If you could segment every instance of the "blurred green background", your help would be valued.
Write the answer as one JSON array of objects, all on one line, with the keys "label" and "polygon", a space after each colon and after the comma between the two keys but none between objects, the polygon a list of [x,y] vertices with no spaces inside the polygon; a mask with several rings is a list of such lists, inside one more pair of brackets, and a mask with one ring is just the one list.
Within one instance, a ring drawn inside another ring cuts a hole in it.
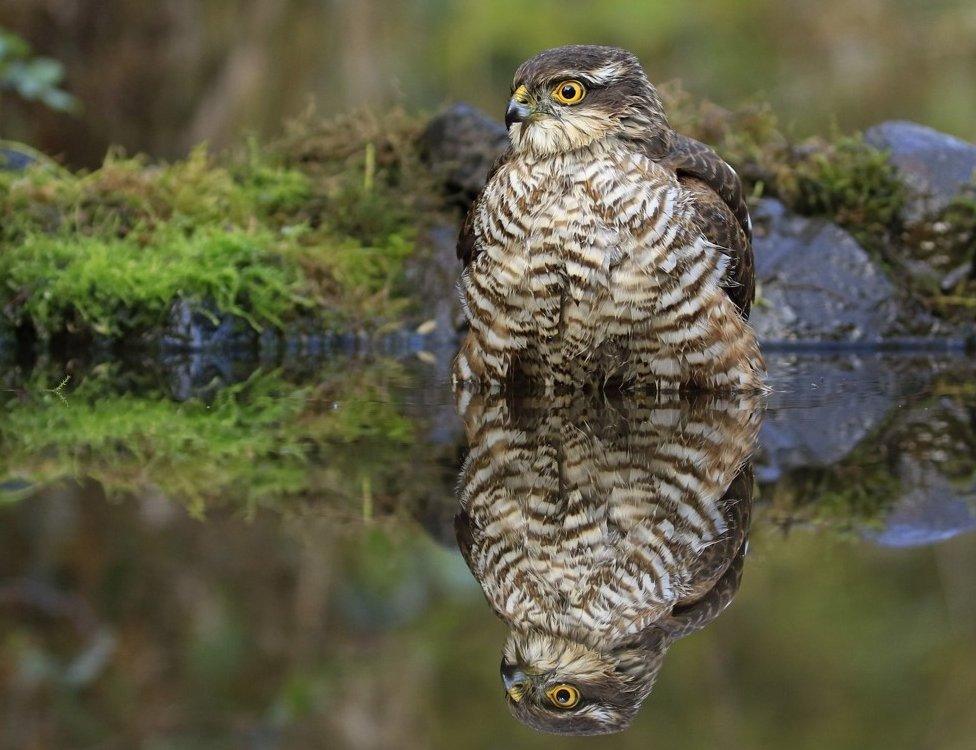
[{"label": "blurred green background", "polygon": [[325,113],[366,105],[380,108],[395,100],[420,111],[462,98],[500,116],[514,66],[540,49],[573,41],[623,45],[639,54],[654,82],[680,78],[689,91],[731,108],[745,100],[767,99],[800,136],[831,128],[858,129],[887,118],[915,119],[965,138],[976,139],[976,5],[970,0],[821,0],[703,0],[692,5],[664,0],[581,1],[457,0],[171,0],[1,0],[0,25],[20,35],[39,53],[64,63],[66,88],[83,105],[79,115],[62,114],[8,95],[2,101],[2,136],[27,141],[76,165],[97,165],[110,143],[162,157],[175,157],[204,139],[217,147],[233,142],[242,130],[276,133],[283,118],[299,113],[312,101]]},{"label": "blurred green background", "polygon": [[[0,541],[4,549],[0,642],[6,665],[0,667],[0,746],[7,748],[356,748],[362,750],[445,748],[789,748],[793,750],[969,750],[976,730],[971,700],[976,691],[976,617],[970,572],[976,564],[976,536],[960,537],[943,545],[898,552],[799,529],[788,534],[760,522],[754,530],[742,588],[731,608],[707,628],[671,648],[654,691],[628,733],[606,738],[557,738],[538,734],[514,721],[505,707],[497,669],[506,629],[492,614],[458,554],[411,524],[343,525],[324,507],[298,507],[281,519],[262,512],[249,521],[218,511],[201,523],[151,493],[112,506],[92,483],[55,488],[0,513]],[[17,574],[64,583],[21,592],[13,589]]]},{"label": "blurred green background", "polygon": [[[507,628],[493,615],[454,541],[455,485],[465,449],[445,382],[428,364],[336,359],[323,363],[295,362],[274,371],[236,371],[231,385],[212,372],[187,392],[184,371],[156,369],[137,362],[69,363],[69,381],[61,364],[0,368],[0,749],[219,750],[489,748],[788,748],[792,750],[971,750],[976,729],[971,697],[976,693],[976,533],[900,550],[870,541],[882,532],[937,529],[940,517],[971,529],[974,516],[976,405],[971,364],[962,358],[942,362],[887,360],[883,372],[945,372],[897,387],[914,395],[896,398],[877,383],[864,390],[828,389],[816,368],[794,382],[822,384],[793,396],[785,382],[766,418],[770,428],[741,589],[723,616],[670,648],[656,687],[629,731],[609,738],[567,739],[537,734],[513,720],[505,706],[497,667]],[[865,379],[856,356],[839,365],[855,372],[848,388]],[[791,431],[808,438],[817,459],[785,436]],[[770,473],[770,446],[778,446],[782,467]],[[773,355],[770,364],[782,374],[791,355]],[[932,503],[904,502],[929,491]],[[951,517],[952,503],[969,509]]]}]

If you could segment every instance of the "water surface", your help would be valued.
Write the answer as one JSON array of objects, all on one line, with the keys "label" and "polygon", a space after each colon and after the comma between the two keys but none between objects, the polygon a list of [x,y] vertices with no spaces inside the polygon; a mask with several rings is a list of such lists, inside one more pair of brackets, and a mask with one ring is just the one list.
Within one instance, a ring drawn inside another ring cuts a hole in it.
[{"label": "water surface", "polygon": [[[509,626],[495,615],[458,549],[454,526],[459,475],[469,450],[440,357],[377,357],[253,363],[226,359],[65,361],[5,365],[0,380],[0,747],[77,748],[556,747],[568,741],[529,730],[510,716],[498,668]],[[773,391],[760,416],[748,537],[734,591],[705,624],[670,644],[651,693],[624,734],[574,741],[599,747],[969,748],[976,740],[976,719],[970,707],[976,686],[976,374],[972,360],[923,354],[822,355],[783,353],[769,355]],[[643,424],[662,404],[635,413],[609,401],[580,421],[615,446],[617,424]]]}]

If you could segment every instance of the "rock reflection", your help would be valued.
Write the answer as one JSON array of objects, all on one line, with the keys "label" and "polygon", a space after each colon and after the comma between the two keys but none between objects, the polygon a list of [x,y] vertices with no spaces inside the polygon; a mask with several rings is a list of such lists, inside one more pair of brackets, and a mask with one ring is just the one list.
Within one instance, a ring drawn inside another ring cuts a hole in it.
[{"label": "rock reflection", "polygon": [[601,734],[625,729],[648,696],[667,651],[676,640],[707,625],[730,603],[738,588],[750,522],[753,481],[750,459],[762,419],[763,400],[749,396],[676,398],[578,399],[521,399],[465,394],[460,405],[470,450],[460,478],[456,536],[463,555],[495,613],[510,627],[500,666],[507,704],[519,720],[538,730],[566,734]]}]

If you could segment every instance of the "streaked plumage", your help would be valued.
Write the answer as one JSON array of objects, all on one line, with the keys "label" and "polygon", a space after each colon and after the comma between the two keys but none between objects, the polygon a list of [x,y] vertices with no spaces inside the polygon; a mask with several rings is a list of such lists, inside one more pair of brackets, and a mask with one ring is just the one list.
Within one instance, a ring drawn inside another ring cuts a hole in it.
[{"label": "streaked plumage", "polygon": [[[471,208],[459,235],[458,254],[464,265],[459,287],[471,328],[455,364],[455,381],[497,386],[519,374],[548,388],[610,381],[662,390],[691,389],[761,389],[764,367],[755,339],[746,322],[755,289],[748,213],[737,174],[708,147],[671,130],[657,94],[633,54],[611,47],[569,46],[543,52],[516,71],[508,119],[512,147],[494,166],[484,189]],[[561,80],[580,85],[587,92],[577,104],[563,105],[555,100]]]},{"label": "streaked plumage", "polygon": [[[457,543],[493,610],[511,628],[501,664],[510,708],[520,720],[542,731],[577,734],[605,733],[625,728],[649,693],[670,643],[711,621],[729,602],[737,589],[749,522],[753,476],[747,464],[761,421],[762,401],[750,396],[723,398],[701,395],[686,401],[661,396],[607,403],[566,395],[517,401],[461,391],[459,396],[470,447],[459,485],[460,510],[456,520]],[[546,691],[569,684],[582,698],[571,711],[554,705]]]}]

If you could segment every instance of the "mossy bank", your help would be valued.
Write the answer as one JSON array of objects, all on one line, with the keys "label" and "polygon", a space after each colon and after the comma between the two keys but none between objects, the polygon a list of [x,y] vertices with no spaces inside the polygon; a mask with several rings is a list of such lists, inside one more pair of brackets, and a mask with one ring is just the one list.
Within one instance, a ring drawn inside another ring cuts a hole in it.
[{"label": "mossy bank", "polygon": [[[44,159],[21,171],[0,171],[0,337],[42,348],[66,339],[126,345],[180,345],[179,315],[232,329],[231,341],[255,341],[260,332],[379,334],[430,318],[432,300],[452,297],[453,264],[426,258],[425,228],[452,224],[483,178],[493,153],[504,146],[504,128],[484,118],[481,131],[464,121],[453,152],[432,158],[426,119],[393,111],[382,117],[359,113],[328,121],[309,115],[286,126],[283,136],[268,145],[250,141],[231,153],[214,155],[201,146],[182,160],[164,165],[111,152],[100,169],[87,173],[71,173]],[[798,214],[825,217],[852,233],[901,292],[932,320],[970,321],[976,310],[976,280],[972,258],[976,241],[976,201],[965,190],[939,214],[911,225],[905,223],[906,187],[885,152],[853,134],[795,141],[766,106],[730,111],[692,99],[676,87],[664,87],[673,126],[712,145],[738,169],[753,197],[774,196]],[[408,270],[439,262],[449,269],[424,289],[411,284]]]},{"label": "mossy bank", "polygon": [[[961,185],[944,205],[924,215],[914,215],[909,208],[926,186],[911,186],[914,178],[900,173],[890,149],[877,147],[860,133],[846,134],[835,131],[825,137],[795,139],[768,105],[746,105],[732,112],[709,102],[693,100],[677,83],[662,88],[673,127],[710,144],[738,170],[754,200],[768,196],[780,200],[789,210],[801,215],[826,218],[849,232],[872,257],[903,295],[935,319],[969,325],[976,317],[976,173],[968,175],[969,184]],[[928,168],[937,172],[946,154],[932,153],[924,155],[931,163]],[[942,136],[961,145],[976,163],[976,146]]]},{"label": "mossy bank", "polygon": [[63,337],[146,344],[159,340],[176,302],[189,304],[196,313],[215,319],[231,316],[238,326],[255,331],[296,327],[314,330],[375,331],[396,323],[408,312],[412,300],[403,280],[404,261],[416,254],[417,235],[440,207],[414,145],[422,121],[394,111],[381,119],[362,113],[326,122],[310,116],[289,125],[281,138],[267,146],[249,142],[235,152],[214,156],[201,146],[182,161],[163,165],[110,152],[101,168],[89,173],[70,173],[43,159],[24,170],[0,172],[0,304],[3,327],[23,340],[45,343]]},{"label": "mossy bank", "polygon": [[[302,502],[326,505],[336,514],[353,519],[389,514],[401,506],[413,511],[435,479],[423,480],[424,473],[437,470],[437,448],[420,439],[426,420],[408,410],[403,394],[416,375],[395,360],[381,358],[367,362],[337,358],[317,367],[314,382],[283,369],[255,369],[242,380],[208,388],[184,400],[176,400],[151,368],[134,368],[106,361],[64,377],[60,367],[34,367],[25,377],[10,369],[0,379],[0,406],[5,416],[0,429],[0,505],[16,501],[63,481],[96,481],[108,497],[119,498],[149,488],[199,514],[224,504],[250,513],[264,506],[278,511]],[[405,473],[418,478],[408,490],[398,488]]]}]

